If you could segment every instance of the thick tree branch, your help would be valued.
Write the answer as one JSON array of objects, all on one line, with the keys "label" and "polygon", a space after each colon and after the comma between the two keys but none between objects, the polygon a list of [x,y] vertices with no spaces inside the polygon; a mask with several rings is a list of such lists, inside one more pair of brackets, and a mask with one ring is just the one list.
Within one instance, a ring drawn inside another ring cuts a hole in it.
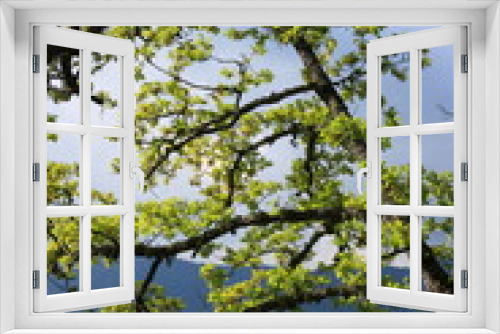
[{"label": "thick tree branch", "polygon": [[357,296],[359,292],[363,287],[351,286],[341,285],[343,286],[330,287],[318,289],[313,291],[299,292],[293,295],[294,296],[288,295],[279,296],[273,299],[252,307],[247,308],[242,312],[258,312],[281,311],[287,311],[292,310],[301,304],[306,303],[319,302],[327,298],[338,297],[342,297],[346,298],[352,296]]},{"label": "thick tree branch", "polygon": [[[289,223],[319,220],[328,220],[332,224],[341,223],[349,219],[355,218],[366,221],[366,214],[365,210],[341,207],[312,210],[283,210],[277,215],[271,215],[264,212],[249,216],[236,216],[226,222],[217,225],[195,236],[161,247],[154,247],[143,244],[136,245],[135,250],[136,256],[171,258],[183,252],[199,249],[202,245],[207,244],[226,234],[233,233],[240,229],[255,226],[268,226],[273,223]],[[429,246],[424,243],[422,246],[423,250],[422,259],[424,279],[429,281],[427,290],[439,292],[452,291],[453,287],[448,275],[442,268]],[[278,298],[277,302],[260,306],[254,311],[277,310],[273,307],[289,309],[295,299],[295,305],[312,300],[306,298],[319,298],[323,293],[310,295],[295,298],[287,297],[282,305]],[[115,245],[97,245],[92,248],[92,256],[110,256],[110,254],[118,254],[119,250]],[[293,267],[305,258],[312,248],[316,238],[321,236],[313,236],[306,246],[289,265]],[[334,295],[339,295],[337,290]]]},{"label": "thick tree branch", "polygon": [[172,142],[168,144],[155,162],[155,164],[148,169],[146,173],[146,179],[150,180],[154,174],[168,159],[171,154],[180,150],[186,145],[196,139],[212,134],[232,128],[239,120],[242,116],[251,112],[259,107],[277,103],[286,98],[302,93],[310,91],[313,89],[312,85],[300,85],[298,86],[289,88],[279,92],[272,93],[266,96],[258,98],[231,112],[220,115],[209,121],[203,123],[195,127],[189,135],[177,142]]},{"label": "thick tree branch", "polygon": [[[154,257],[158,256],[162,256],[166,259],[187,251],[196,250],[201,246],[213,241],[222,236],[230,233],[234,233],[239,229],[255,226],[268,226],[273,223],[290,223],[307,221],[326,220],[341,223],[345,220],[354,218],[365,219],[366,215],[365,211],[351,208],[337,207],[339,208],[329,208],[305,210],[301,211],[292,209],[285,209],[281,210],[280,214],[272,215],[264,212],[248,216],[236,216],[197,235],[162,247],[154,247],[142,244],[135,245],[135,252],[136,256]],[[91,249],[94,256],[113,253],[118,254],[119,249],[112,245],[97,245]]]},{"label": "thick tree branch", "polygon": [[[315,93],[317,94],[330,110],[333,117],[337,117],[341,114],[348,116],[352,116],[351,115],[345,102],[336,89],[336,85],[330,78],[324,69],[312,46],[302,37],[298,37],[292,44],[303,63],[306,70],[306,76],[309,83],[313,84]],[[353,146],[349,148],[361,161],[366,159],[366,142],[364,138],[363,140],[354,140]]]},{"label": "thick tree branch", "polygon": [[315,87],[315,91],[317,94],[329,108],[333,116],[337,116],[341,113],[348,115],[350,114],[347,106],[335,88],[334,85],[329,76],[325,71],[319,59],[315,53],[311,45],[302,37],[298,37],[292,44],[302,61],[306,70],[306,75],[309,82],[314,83]]},{"label": "thick tree branch", "polygon": [[453,282],[450,278],[450,275],[444,270],[442,266],[437,259],[432,250],[432,248],[423,241],[422,241],[421,245],[422,249],[422,273],[424,281],[425,290],[429,292],[446,293],[453,294]]}]

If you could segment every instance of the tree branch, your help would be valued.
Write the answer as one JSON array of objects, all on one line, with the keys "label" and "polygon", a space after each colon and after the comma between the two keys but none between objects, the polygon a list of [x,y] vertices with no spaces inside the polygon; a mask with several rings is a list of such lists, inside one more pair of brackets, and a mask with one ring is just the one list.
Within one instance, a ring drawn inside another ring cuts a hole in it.
[{"label": "tree branch", "polygon": [[315,130],[314,126],[308,126],[308,132],[306,148],[306,158],[304,162],[304,168],[307,175],[307,192],[310,198],[314,195],[312,189],[314,181],[314,173],[312,164],[315,161],[316,155],[315,151],[316,147],[316,143],[318,136],[318,131]]},{"label": "tree branch", "polygon": [[[198,249],[203,245],[211,242],[224,235],[235,232],[239,229],[255,226],[268,226],[273,223],[289,223],[320,220],[327,220],[333,224],[341,223],[346,220],[356,218],[366,222],[366,210],[338,207],[334,208],[313,209],[301,211],[292,209],[283,209],[278,215],[271,215],[264,212],[249,216],[236,216],[195,236],[160,247],[154,247],[143,244],[136,244],[135,249],[136,256],[170,258],[187,251]],[[424,243],[422,247],[423,251],[422,258],[424,277],[428,282],[428,290],[442,293],[454,291],[448,275],[441,266],[429,246]],[[324,293],[313,293],[315,294],[293,297],[283,297],[285,302],[280,302],[280,298],[274,301],[257,306],[255,312],[280,309],[289,309],[295,299],[295,305],[305,302],[317,300],[321,297],[326,298]],[[118,254],[119,248],[114,245],[95,245],[92,249],[92,256],[106,256],[110,258],[110,254]],[[313,235],[302,251],[290,263],[291,267],[296,266],[311,250],[319,235]],[[331,294],[338,295],[339,291],[329,290]]]},{"label": "tree branch", "polygon": [[239,120],[242,116],[251,112],[257,108],[266,105],[274,104],[284,99],[294,95],[310,91],[313,89],[312,85],[300,85],[298,86],[289,88],[279,92],[272,93],[266,96],[258,98],[231,112],[218,116],[211,120],[203,123],[198,126],[185,138],[176,143],[172,143],[168,146],[165,149],[155,162],[155,163],[146,173],[146,179],[150,180],[154,174],[162,164],[166,162],[172,153],[180,150],[186,145],[196,139],[212,134],[232,128]]},{"label": "tree branch", "polygon": [[[313,84],[315,93],[319,96],[329,109],[333,117],[337,117],[341,114],[352,117],[345,102],[338,92],[337,93],[336,85],[325,71],[319,59],[315,53],[313,47],[302,37],[298,37],[292,44],[302,61],[306,70],[306,76],[309,83]],[[353,147],[349,148],[354,153],[358,156],[360,160],[365,160],[366,154],[366,142],[364,138],[363,140],[354,140]]]},{"label": "tree branch", "polygon": [[302,61],[306,70],[306,74],[308,81],[315,84],[315,92],[323,101],[328,107],[332,113],[333,116],[337,116],[341,113],[348,115],[350,115],[347,105],[345,103],[334,87],[334,84],[324,69],[319,59],[315,53],[311,45],[302,37],[298,37],[292,44]]},{"label": "tree branch", "polygon": [[236,177],[236,173],[240,168],[241,163],[245,155],[256,150],[261,147],[265,145],[270,145],[274,143],[281,138],[293,134],[299,134],[301,127],[299,124],[292,124],[290,128],[273,134],[262,139],[256,142],[251,144],[244,149],[236,151],[237,156],[234,162],[232,167],[228,171],[227,177],[228,187],[228,196],[225,202],[225,207],[230,207],[232,204],[236,186],[235,181]]},{"label": "tree branch", "polygon": [[152,264],[149,270],[146,278],[138,292],[136,294],[136,312],[143,312],[147,311],[147,310],[144,304],[144,297],[150,284],[151,284],[160,266],[164,259],[163,255],[158,255],[155,260]]},{"label": "tree branch", "polygon": [[279,296],[255,306],[246,308],[243,312],[258,312],[281,311],[285,311],[292,310],[301,304],[321,301],[326,298],[337,297],[344,297],[357,296],[362,287],[342,285],[344,286],[329,287],[315,290],[314,291],[300,292],[292,296],[288,295]]},{"label": "tree branch", "polygon": [[[222,236],[230,233],[234,233],[239,229],[254,226],[267,226],[273,223],[289,223],[320,220],[329,220],[340,223],[345,220],[354,218],[365,219],[366,215],[366,211],[350,208],[339,207],[337,208],[330,208],[303,210],[283,209],[278,215],[272,215],[263,212],[248,216],[235,216],[226,222],[222,222],[217,226],[211,228],[195,236],[160,247],[153,247],[142,244],[135,245],[135,252],[136,256],[154,257],[158,256],[162,256],[167,259],[184,252],[197,249],[202,245],[206,244]],[[95,246],[91,249],[94,256],[103,254],[118,253],[119,249],[115,246],[111,245]]]},{"label": "tree branch", "polygon": [[453,282],[450,278],[450,275],[444,270],[442,266],[437,259],[433,252],[431,247],[426,244],[423,240],[421,244],[422,250],[422,273],[424,280],[424,285],[427,291],[431,292],[444,293],[449,293],[453,294]]},{"label": "tree branch", "polygon": [[190,81],[182,77],[174,71],[170,71],[158,65],[151,59],[147,57],[146,61],[149,65],[158,71],[170,77],[175,81],[182,83],[191,88],[193,88],[208,91],[221,93],[222,92],[236,93],[240,90],[236,87],[228,86],[223,86],[217,87],[206,85],[198,84]]},{"label": "tree branch", "polygon": [[[429,247],[423,240],[422,245],[422,269],[423,283],[425,287],[425,291],[440,293],[453,293],[453,282],[450,278],[450,276],[443,268],[434,254],[431,247]],[[408,247],[404,248],[395,248],[392,252],[382,255],[382,261],[389,261],[399,254],[408,254],[410,249]]]},{"label": "tree branch", "polygon": [[289,267],[293,269],[295,268],[305,260],[312,250],[314,246],[326,233],[325,231],[315,231],[309,240],[301,251],[293,256],[290,261],[289,266]]}]

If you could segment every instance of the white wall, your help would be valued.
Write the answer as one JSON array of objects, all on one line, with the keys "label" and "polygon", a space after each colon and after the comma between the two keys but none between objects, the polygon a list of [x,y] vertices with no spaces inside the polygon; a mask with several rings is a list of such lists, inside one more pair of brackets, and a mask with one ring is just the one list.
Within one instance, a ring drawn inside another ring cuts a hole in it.
[{"label": "white wall", "polygon": [[[488,58],[488,115],[487,130],[494,135],[492,145],[498,149],[488,152],[487,175],[483,166],[478,174],[471,170],[477,185],[474,195],[484,194],[485,185],[484,174],[488,176],[487,183],[489,211],[488,216],[493,223],[486,235],[497,256],[490,256],[487,261],[497,261],[489,268],[487,286],[482,278],[484,260],[472,263],[470,283],[476,291],[486,288],[488,301],[488,327],[500,333],[499,310],[499,295],[499,245],[493,243],[494,235],[498,241],[500,216],[500,176],[498,172],[500,161],[499,109],[500,103],[500,67],[499,63],[500,45],[500,17],[497,4],[488,10],[488,19],[485,25],[483,10],[472,15],[465,11],[387,11],[375,10],[356,12],[355,17],[343,11],[333,10],[296,12],[288,10],[278,11],[229,11],[223,15],[216,11],[173,10],[152,12],[137,10],[131,12],[116,10],[104,10],[97,13],[84,10],[30,11],[18,10],[17,23],[18,47],[17,61],[20,65],[17,72],[17,143],[22,149],[16,154],[18,175],[15,189],[21,189],[17,194],[17,229],[19,241],[17,258],[18,292],[16,305],[20,307],[16,322],[19,327],[58,327],[64,329],[76,325],[103,328],[107,326],[126,328],[135,328],[138,317],[116,315],[111,324],[106,317],[93,318],[91,324],[85,316],[78,319],[59,316],[55,314],[28,320],[27,311],[32,290],[27,288],[31,269],[24,256],[28,254],[29,242],[25,239],[29,234],[28,195],[30,167],[28,137],[29,101],[26,86],[29,68],[29,28],[28,23],[33,21],[40,22],[107,22],[137,24],[148,22],[168,22],[172,24],[198,24],[246,22],[248,17],[258,17],[255,23],[293,24],[299,22],[314,22],[319,25],[334,22],[339,23],[357,21],[374,24],[397,19],[399,23],[409,16],[422,22],[442,22],[443,18],[453,23],[474,21],[475,27],[473,34],[482,36],[482,28],[487,28],[491,34],[488,38],[488,47],[495,50]],[[12,167],[10,163],[5,170],[0,169],[0,199],[6,200],[1,208],[0,219],[12,222],[0,230],[1,255],[6,254],[7,261],[0,263],[1,278],[0,287],[2,293],[0,307],[1,333],[13,325],[12,315],[13,305],[13,265],[11,256],[13,216],[2,209],[10,210],[9,205],[13,199]],[[4,137],[11,139],[13,134],[13,120],[10,100],[14,95],[13,75],[4,75],[15,67],[6,65],[13,60],[13,53],[4,48],[0,53],[0,162],[10,161],[2,157],[13,158],[13,153],[6,151],[12,141],[4,141]],[[191,326],[202,328],[214,327],[239,328],[245,325],[266,328],[267,323],[257,318],[233,315],[226,317],[207,317],[203,318],[170,316],[167,324],[171,328],[181,328],[189,321]],[[474,67],[475,78],[473,83],[481,92],[473,102],[478,119],[474,123],[473,132],[477,135],[484,133],[484,71],[482,46],[484,42],[481,38],[473,58],[473,63],[482,65]],[[391,317],[378,316],[363,322],[354,323],[351,317],[317,317],[313,319],[317,327],[327,328],[356,326],[366,328],[376,322],[377,327],[396,327],[403,317]],[[472,196],[479,204],[472,222],[480,226],[480,236],[484,235],[483,225],[485,221],[484,196]],[[294,326],[304,328],[307,324],[303,317],[279,317],[273,326]],[[445,314],[438,324],[457,328],[470,324],[468,317],[449,317]],[[0,37],[4,42],[4,22],[14,21],[12,10],[6,8],[0,16]],[[482,293],[472,302],[475,316],[483,314],[484,299]],[[481,140],[474,148],[475,155],[480,157],[480,165],[484,166],[484,153],[485,143]],[[152,328],[165,328],[165,320],[160,317],[148,317]],[[436,319],[425,318],[416,327],[425,328]],[[483,238],[480,244],[476,243],[472,253],[480,253],[484,246]],[[485,318],[480,317],[472,326],[483,327]],[[474,272],[481,272],[481,280],[474,276]],[[476,332],[455,330],[456,333]],[[2,16],[10,16],[8,21]],[[402,333],[402,329],[392,331]],[[26,4],[33,1],[21,1]],[[476,232],[474,239],[478,240]]]},{"label": "white wall", "polygon": [[[500,153],[498,149],[500,142],[500,69],[500,5],[497,3],[487,8],[486,23],[486,112],[486,129],[488,141],[486,145],[486,173],[488,181],[486,185],[486,217],[490,220],[486,227],[486,244],[492,254],[486,254],[485,258],[486,264],[486,328],[498,333],[500,332],[500,309],[499,305],[500,295],[500,251],[498,240],[500,233],[500,174],[499,170],[500,162]],[[497,261],[493,265],[491,261]]]},{"label": "white wall", "polygon": [[14,87],[15,71],[15,11],[9,6],[4,3],[0,3],[0,55],[0,220],[3,224],[0,224],[0,262],[0,334],[14,328],[14,302],[15,298],[14,263],[14,257],[3,254],[14,254],[14,214],[15,210],[14,199],[14,192],[15,188],[14,177],[15,156],[14,151],[14,130],[15,126],[14,99],[15,92]]}]

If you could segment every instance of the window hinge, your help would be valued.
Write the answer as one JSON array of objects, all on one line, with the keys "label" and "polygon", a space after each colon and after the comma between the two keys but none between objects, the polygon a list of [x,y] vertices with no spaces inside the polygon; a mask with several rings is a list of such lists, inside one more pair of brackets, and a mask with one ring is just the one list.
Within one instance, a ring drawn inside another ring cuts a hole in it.
[{"label": "window hinge", "polygon": [[33,166],[33,181],[37,182],[40,181],[40,164],[38,163],[34,163]]},{"label": "window hinge", "polygon": [[40,56],[41,55],[35,54],[33,56],[33,73],[39,73],[40,69]]},{"label": "window hinge", "polygon": [[468,181],[468,164],[466,163],[461,163],[461,181]]},{"label": "window hinge", "polygon": [[32,276],[33,282],[33,289],[39,289],[40,287],[40,271],[38,270],[34,270],[33,273],[33,278]]},{"label": "window hinge", "polygon": [[463,54],[462,56],[461,54],[461,73],[468,73],[468,55]]},{"label": "window hinge", "polygon": [[463,289],[467,289],[468,287],[468,271],[466,270],[462,270],[461,273],[461,288]]}]

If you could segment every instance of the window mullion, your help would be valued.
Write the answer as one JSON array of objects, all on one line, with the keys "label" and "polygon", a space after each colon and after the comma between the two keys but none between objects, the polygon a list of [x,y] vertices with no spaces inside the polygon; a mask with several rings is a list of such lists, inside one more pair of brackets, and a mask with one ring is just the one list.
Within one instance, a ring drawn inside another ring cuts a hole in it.
[{"label": "window mullion", "polygon": [[419,123],[420,86],[419,71],[420,58],[418,49],[412,49],[410,53],[410,126],[411,130],[410,135],[410,206],[412,210],[410,217],[410,291],[413,293],[418,291],[418,285],[420,281],[420,276],[419,260],[420,248],[419,225],[420,217],[413,212],[413,208],[417,207],[419,203],[420,185],[420,170],[419,166],[420,154],[420,144],[419,136],[413,131]]},{"label": "window mullion", "polygon": [[125,137],[129,135],[129,131],[125,129],[121,128],[113,128],[109,127],[95,126],[90,128],[87,126],[76,124],[54,123],[47,123],[47,132],[52,134],[66,134],[85,135],[90,131],[91,134],[94,135],[106,137],[112,137],[121,138]]},{"label": "window mullion", "polygon": [[421,205],[416,207],[412,207],[412,213],[422,217],[424,216],[433,217],[454,217],[455,215],[455,211],[453,206],[435,206],[431,205],[421,206]]},{"label": "window mullion", "polygon": [[454,124],[453,122],[450,122],[446,123],[442,123],[420,124],[413,127],[412,128],[412,132],[419,135],[425,135],[444,134],[453,133],[454,131]]},{"label": "window mullion", "polygon": [[97,216],[104,216],[123,215],[128,213],[131,211],[129,207],[122,205],[96,205],[90,207],[90,212],[94,217]]},{"label": "window mullion", "polygon": [[90,119],[91,97],[90,67],[91,61],[91,54],[89,48],[83,50],[82,65],[81,70],[82,88],[82,124],[87,130],[82,139],[82,175],[81,180],[83,205],[90,210],[82,217],[81,236],[81,264],[82,271],[80,275],[83,277],[82,288],[84,292],[90,293],[91,289],[91,216],[90,212],[91,200],[91,142]]}]

